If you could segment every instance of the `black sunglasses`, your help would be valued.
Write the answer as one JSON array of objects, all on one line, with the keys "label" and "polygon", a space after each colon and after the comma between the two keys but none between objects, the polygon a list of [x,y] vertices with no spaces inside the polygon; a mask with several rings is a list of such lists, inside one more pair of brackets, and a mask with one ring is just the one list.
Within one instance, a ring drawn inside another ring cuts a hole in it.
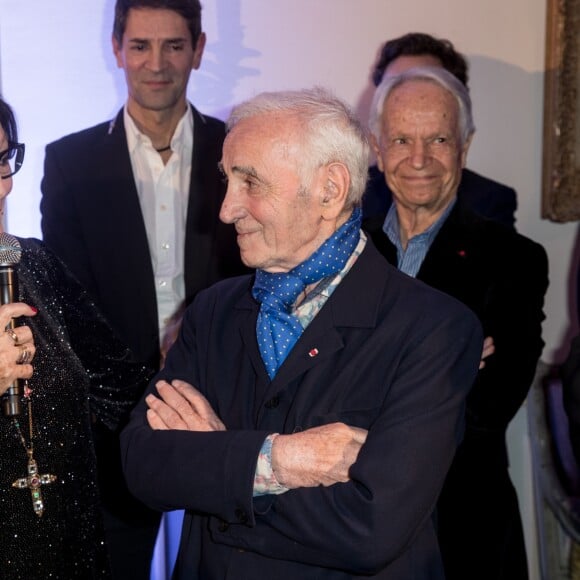
[{"label": "black sunglasses", "polygon": [[0,175],[1,179],[6,179],[12,176],[20,170],[23,162],[25,150],[25,143],[15,143],[9,142],[9,148],[0,152]]}]

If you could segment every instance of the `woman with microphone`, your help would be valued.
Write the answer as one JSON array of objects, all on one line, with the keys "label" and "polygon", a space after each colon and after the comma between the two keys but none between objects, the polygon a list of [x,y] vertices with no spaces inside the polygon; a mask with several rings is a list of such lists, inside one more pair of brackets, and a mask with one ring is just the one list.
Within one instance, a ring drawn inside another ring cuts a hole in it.
[{"label": "woman with microphone", "polygon": [[[101,521],[93,437],[94,430],[115,430],[121,428],[140,391],[149,378],[149,371],[132,362],[131,354],[118,340],[87,294],[59,260],[39,240],[17,238],[5,233],[0,223],[0,289],[3,297],[0,308],[0,393],[3,399],[0,420],[0,576],[5,580],[60,578],[65,580],[108,578],[109,573]],[[0,214],[4,213],[7,197],[12,188],[12,178],[22,165],[25,149],[18,139],[14,115],[10,107],[0,98]]]}]

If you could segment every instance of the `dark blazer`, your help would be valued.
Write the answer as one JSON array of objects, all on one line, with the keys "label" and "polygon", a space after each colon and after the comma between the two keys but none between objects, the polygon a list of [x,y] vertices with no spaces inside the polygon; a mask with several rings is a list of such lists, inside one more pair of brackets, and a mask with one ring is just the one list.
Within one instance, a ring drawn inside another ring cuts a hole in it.
[{"label": "dark blazer", "polygon": [[[479,374],[467,401],[467,427],[465,436],[445,484],[438,512],[441,546],[448,579],[516,580],[527,577],[524,547],[517,499],[508,475],[508,462],[505,438],[506,428],[526,397],[544,344],[541,337],[541,324],[544,318],[543,302],[548,283],[546,253],[540,245],[500,225],[472,214],[459,199],[433,242],[417,275],[418,279],[458,299],[472,309],[480,319],[486,336],[493,336],[496,350]],[[382,230],[384,215],[364,223],[382,254],[393,264],[397,264],[396,250]]]},{"label": "dark blazer", "polygon": [[[517,207],[517,198],[515,190],[507,186],[483,176],[465,168],[462,173],[462,178],[459,185],[457,195],[466,208],[479,215],[513,228],[515,224],[515,214]],[[366,191],[363,197],[363,214],[366,219],[386,214],[392,202],[392,194],[385,180],[384,174],[374,165],[369,168],[369,174]]]},{"label": "dark blazer", "polygon": [[[155,369],[159,366],[159,328],[153,272],[147,237],[130,160],[121,109],[115,120],[65,137],[47,146],[42,184],[42,230],[45,243],[64,261],[87,289],[119,335],[140,361]],[[218,168],[224,136],[224,124],[219,120],[201,115],[193,106],[194,131],[190,189],[187,213],[184,268],[187,303],[201,289],[223,278],[247,271],[241,265],[234,227],[221,223],[217,216],[226,190]]]},{"label": "dark blazer", "polygon": [[[158,369],[160,358],[158,318],[152,262],[127,145],[122,110],[115,120],[65,137],[47,146],[46,152],[41,205],[44,241],[65,262],[86,288],[125,344],[130,347],[137,359],[153,369]],[[202,115],[192,107],[194,122],[192,165],[186,224],[184,271],[187,303],[191,301],[198,291],[223,278],[247,271],[242,265],[233,227],[220,222],[218,215],[225,192],[225,185],[218,169],[225,130],[222,121]],[[118,435],[95,429],[100,491],[106,514],[112,514],[112,524],[107,526],[108,542],[114,568],[118,577],[147,578],[160,515],[148,509],[129,494],[122,475]],[[128,555],[128,550],[135,551],[134,558]]]},{"label": "dark blazer", "polygon": [[[133,492],[144,501],[160,509],[186,508],[176,578],[207,580],[217,578],[290,580],[368,578],[396,580],[442,580],[441,564],[431,516],[444,477],[463,429],[463,403],[476,373],[482,346],[481,330],[475,316],[460,303],[404,275],[388,265],[369,241],[361,256],[307,328],[271,383],[260,357],[255,330],[259,306],[251,296],[252,277],[224,281],[199,294],[185,316],[181,334],[158,378],[186,380],[200,389],[229,429],[221,432],[153,431],[147,426],[144,401],[137,406],[122,437],[126,477]],[[256,458],[267,433],[288,433],[338,421],[370,430],[369,436],[352,468],[350,483],[292,490],[282,495],[251,499]]]}]

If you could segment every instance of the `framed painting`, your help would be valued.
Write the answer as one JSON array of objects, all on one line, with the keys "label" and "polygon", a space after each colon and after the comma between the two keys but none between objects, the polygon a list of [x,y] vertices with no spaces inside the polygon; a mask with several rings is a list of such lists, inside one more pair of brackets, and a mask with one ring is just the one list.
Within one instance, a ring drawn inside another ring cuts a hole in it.
[{"label": "framed painting", "polygon": [[543,180],[542,187],[542,217],[557,222],[580,220],[580,0],[547,0],[546,61],[544,88]]}]

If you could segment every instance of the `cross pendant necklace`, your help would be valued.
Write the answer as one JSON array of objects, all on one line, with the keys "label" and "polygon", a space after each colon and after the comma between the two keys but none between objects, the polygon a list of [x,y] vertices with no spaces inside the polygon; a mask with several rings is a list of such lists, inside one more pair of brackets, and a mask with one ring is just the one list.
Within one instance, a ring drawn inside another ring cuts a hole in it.
[{"label": "cross pendant necklace", "polygon": [[30,390],[26,381],[25,392],[25,397],[27,401],[29,429],[29,445],[27,445],[19,423],[17,418],[13,418],[13,422],[23,446],[28,456],[27,471],[27,476],[16,480],[12,483],[12,487],[18,489],[29,489],[31,493],[32,504],[35,514],[40,518],[44,512],[44,504],[42,495],[41,486],[53,483],[58,478],[54,475],[50,474],[39,474],[38,466],[33,454],[34,450],[33,443],[33,427],[32,410]]}]

